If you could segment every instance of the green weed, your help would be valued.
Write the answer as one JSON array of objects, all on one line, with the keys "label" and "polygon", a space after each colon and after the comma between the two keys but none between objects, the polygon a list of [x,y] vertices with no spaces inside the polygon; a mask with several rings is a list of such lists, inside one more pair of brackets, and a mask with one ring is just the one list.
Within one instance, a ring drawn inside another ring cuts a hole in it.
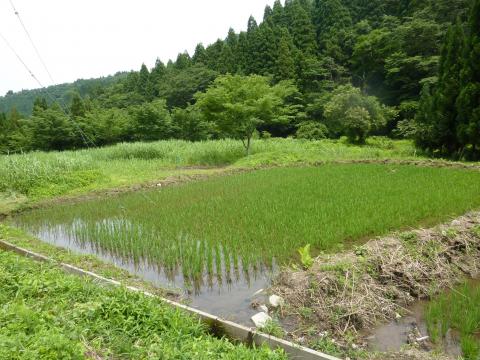
[{"label": "green weed", "polygon": [[311,318],[314,314],[314,313],[313,309],[306,307],[301,307],[298,309],[300,316],[301,316],[306,319],[311,319]]},{"label": "green weed", "polygon": [[208,334],[205,327],[196,319],[155,299],[124,289],[98,286],[93,281],[68,275],[46,264],[41,264],[14,254],[0,251],[0,324],[0,359],[83,359],[90,358],[95,354],[94,358],[153,359],[286,359],[280,351],[272,351],[267,348],[250,349],[243,345],[234,345],[225,339],[217,339]]},{"label": "green weed", "polygon": [[310,244],[308,244],[303,247],[300,247],[298,250],[299,255],[300,253],[300,260],[302,264],[305,269],[310,269],[314,262],[313,258],[311,257],[310,250]]},{"label": "green weed", "polygon": [[265,333],[273,336],[281,338],[284,336],[285,332],[282,327],[277,320],[273,319],[266,322],[266,323],[260,330]]}]

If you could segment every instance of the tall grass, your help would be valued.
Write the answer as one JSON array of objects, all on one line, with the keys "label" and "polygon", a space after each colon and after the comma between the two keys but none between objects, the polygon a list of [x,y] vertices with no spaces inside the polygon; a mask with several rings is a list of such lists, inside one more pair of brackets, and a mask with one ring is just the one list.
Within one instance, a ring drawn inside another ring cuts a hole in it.
[{"label": "tall grass", "polygon": [[480,356],[480,284],[466,283],[464,285],[448,293],[436,298],[427,306],[426,317],[429,334],[434,342],[441,343],[450,329],[459,333],[460,344],[465,360],[478,360]]},{"label": "tall grass", "polygon": [[16,219],[17,223],[39,237],[52,241],[65,238],[80,246],[93,245],[96,249],[120,257],[146,261],[165,270],[167,274],[174,275],[180,270],[189,281],[199,281],[204,273],[219,277],[233,277],[236,271],[271,265],[273,261],[288,262],[294,257],[298,248],[310,243],[314,251],[339,249],[345,242],[385,233],[400,227],[413,226],[423,221],[436,222],[480,205],[480,173],[472,171],[385,165],[326,165],[313,168],[277,168],[217,178],[154,191],[127,194],[114,198],[98,200],[74,205],[63,205],[27,213]]},{"label": "tall grass", "polygon": [[[305,141],[290,139],[272,139],[255,141],[252,148],[252,155],[247,158],[241,142],[233,140],[221,140],[191,143],[186,141],[174,140],[146,143],[126,143],[103,148],[48,153],[38,152],[23,154],[0,156],[0,192],[9,190],[32,196],[56,195],[100,181],[104,181],[106,186],[115,184],[114,177],[127,173],[131,183],[139,180],[154,179],[159,168],[169,169],[192,166],[220,166],[233,165],[245,167],[263,165],[286,165],[301,162],[313,162],[321,160],[390,158],[411,158],[416,156],[414,146],[409,141],[394,141],[382,138],[372,138],[366,146],[359,147],[346,144],[343,140]],[[135,176],[142,172],[142,179]]]},{"label": "tall grass", "polygon": [[14,254],[0,250],[0,353],[0,359],[184,359],[286,359],[282,351],[272,351],[267,348],[253,349],[241,344],[234,345],[225,339],[218,339],[208,334],[204,326],[196,319],[167,305],[159,300],[118,288],[99,286],[89,279],[81,279],[65,273],[46,264],[41,264]]},{"label": "tall grass", "polygon": [[14,190],[24,194],[28,194],[36,187],[44,186],[50,184],[60,184],[68,179],[76,172],[88,170],[92,169],[91,161],[85,157],[75,153],[30,153],[32,154],[0,156],[0,191],[10,190]]}]

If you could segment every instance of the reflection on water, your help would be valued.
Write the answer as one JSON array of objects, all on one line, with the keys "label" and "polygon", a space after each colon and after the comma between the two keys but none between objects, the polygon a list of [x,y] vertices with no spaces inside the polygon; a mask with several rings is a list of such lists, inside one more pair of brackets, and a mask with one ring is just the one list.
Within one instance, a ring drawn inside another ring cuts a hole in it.
[{"label": "reflection on water", "polygon": [[[405,316],[380,326],[373,331],[368,338],[369,346],[372,350],[384,352],[398,351],[413,341],[428,335],[427,326],[424,314],[429,301],[419,301],[409,308],[409,313]],[[460,338],[454,331],[449,330],[443,340],[443,349],[445,353],[456,358],[461,357],[462,353],[461,349]],[[421,347],[427,351],[431,350],[433,347],[428,338],[420,343]]]},{"label": "reflection on water", "polygon": [[[202,266],[203,270],[201,276],[191,277],[183,271],[181,265],[168,268],[146,257],[126,256],[124,252],[115,251],[116,247],[109,247],[102,243],[95,242],[84,236],[85,223],[81,220],[77,219],[68,224],[53,224],[49,222],[23,223],[17,219],[16,225],[21,227],[36,237],[50,244],[68,249],[81,254],[94,255],[160,287],[167,288],[181,289],[189,297],[191,306],[214,314],[230,320],[239,322],[249,326],[252,325],[249,319],[256,311],[251,308],[252,295],[261,289],[268,287],[277,268],[274,259],[268,266],[260,263],[243,268],[241,259],[226,261],[222,250],[218,251],[206,252],[205,257],[212,256]],[[103,219],[95,223],[93,227],[99,230],[118,228],[119,222],[115,219]],[[122,229],[126,234],[133,225],[122,219]],[[215,264],[216,271],[208,271],[209,264]]]}]

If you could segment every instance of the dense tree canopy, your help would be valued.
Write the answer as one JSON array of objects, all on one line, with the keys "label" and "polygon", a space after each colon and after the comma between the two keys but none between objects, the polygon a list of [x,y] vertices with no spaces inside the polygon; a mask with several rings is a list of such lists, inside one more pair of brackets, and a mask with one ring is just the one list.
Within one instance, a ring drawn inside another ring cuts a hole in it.
[{"label": "dense tree canopy", "polygon": [[466,26],[459,21],[449,27],[441,53],[437,80],[433,85],[427,84],[422,95],[419,112],[416,117],[416,128],[415,139],[418,145],[434,154],[451,157],[480,159],[480,16],[480,0],[475,0],[471,9],[469,19]]},{"label": "dense tree canopy", "polygon": [[[363,142],[370,133],[415,137],[417,144],[433,153],[462,156],[477,153],[479,148],[479,29],[478,0],[287,0],[283,2],[276,0],[272,7],[265,7],[263,22],[249,17],[246,30],[239,33],[230,28],[224,38],[208,45],[198,44],[193,54],[183,52],[165,64],[157,58],[153,69],[142,63],[139,70],[100,79],[83,80],[46,89],[9,93],[0,99],[0,151],[56,150],[114,143],[120,141],[151,140],[175,137],[193,141],[224,136],[240,137],[236,128],[244,119],[219,127],[219,114],[205,105],[208,94],[225,95],[226,90],[240,99],[248,95],[240,91],[260,90],[260,79],[272,89],[293,88],[284,84],[286,80],[299,90],[277,105],[268,119],[257,115],[241,115],[257,124],[249,127],[268,132],[275,136],[295,136],[309,138],[346,135],[351,141]],[[293,108],[296,114],[285,119],[280,116]],[[248,89],[242,85],[255,80],[255,87]],[[351,99],[353,103],[345,106],[344,99]]]}]

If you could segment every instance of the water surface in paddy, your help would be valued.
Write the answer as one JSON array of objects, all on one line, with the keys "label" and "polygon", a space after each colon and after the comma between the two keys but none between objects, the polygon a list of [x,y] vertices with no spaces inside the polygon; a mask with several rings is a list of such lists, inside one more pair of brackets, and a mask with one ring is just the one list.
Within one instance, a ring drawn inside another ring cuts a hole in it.
[{"label": "water surface in paddy", "polygon": [[252,294],[269,284],[269,278],[276,268],[274,259],[283,264],[291,261],[298,248],[311,244],[312,251],[337,249],[347,239],[360,239],[383,234],[402,227],[413,226],[426,219],[441,219],[480,205],[480,173],[406,166],[374,165],[326,165],[313,168],[278,168],[209,179],[153,191],[132,193],[74,204],[63,204],[24,213],[14,220],[17,225],[44,241],[83,253],[96,255],[161,286],[175,286],[183,289],[191,295],[193,305],[216,314],[250,324],[247,315],[254,313],[249,307]]},{"label": "water surface in paddy", "polygon": [[223,258],[221,262],[221,271],[209,274],[204,271],[201,276],[192,281],[184,276],[179,268],[175,271],[168,271],[160,264],[153,263],[144,258],[138,258],[121,256],[103,248],[94,242],[77,239],[70,229],[81,226],[82,221],[77,219],[71,224],[51,224],[47,221],[35,226],[28,225],[19,219],[15,220],[16,225],[26,230],[34,236],[50,244],[68,249],[78,254],[94,255],[147,281],[157,286],[182,292],[189,300],[189,306],[208,312],[226,319],[238,322],[248,326],[252,326],[250,319],[257,311],[253,309],[251,305],[254,300],[266,301],[265,295],[258,292],[268,287],[272,277],[276,272],[277,267],[274,260],[268,267],[260,263],[254,267],[243,268],[240,262],[236,269],[231,263],[228,272]]},{"label": "water surface in paddy", "polygon": [[[419,339],[423,339],[418,344],[421,350],[430,351],[438,347],[446,354],[456,359],[462,358],[462,334],[456,329],[448,328],[445,334],[438,339],[438,344],[432,344],[428,330],[426,313],[428,308],[432,303],[427,300],[420,300],[408,308],[405,315],[397,319],[381,325],[376,328],[372,331],[364,335],[368,341],[369,348],[375,351],[388,352],[392,352],[399,351],[408,344]],[[469,279],[466,283],[471,288],[478,288],[480,285],[480,279]],[[462,294],[454,289],[446,289],[442,295],[446,295],[452,292]],[[465,312],[463,316],[464,321],[467,321]],[[478,340],[480,346],[480,336],[476,335]],[[455,305],[451,304],[452,308]]]}]

